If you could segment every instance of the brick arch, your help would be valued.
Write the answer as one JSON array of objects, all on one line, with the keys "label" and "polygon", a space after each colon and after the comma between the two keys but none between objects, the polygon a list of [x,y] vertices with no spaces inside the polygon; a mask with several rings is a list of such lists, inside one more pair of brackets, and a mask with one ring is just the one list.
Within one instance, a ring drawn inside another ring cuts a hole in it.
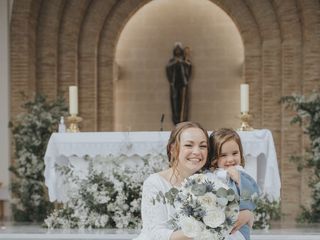
[{"label": "brick arch", "polygon": [[[251,84],[253,89],[262,89],[261,82],[261,41],[259,27],[251,11],[243,1],[234,0],[228,1],[211,0],[211,2],[217,5],[221,8],[232,18],[239,30],[240,34],[242,37],[245,48],[244,78],[244,82]],[[118,38],[126,23],[135,12],[146,4],[150,2],[150,0],[137,0],[128,2],[124,1],[114,9],[114,13],[106,23],[105,30],[102,34],[102,39],[99,53],[101,57],[99,61],[99,84],[102,79],[112,79],[112,65],[115,54],[115,48],[117,44]],[[254,113],[256,114],[255,121],[257,126],[261,126],[261,121],[260,117],[261,113],[261,104],[252,104]],[[259,93],[251,96],[251,103],[261,102]],[[104,115],[101,112],[99,116]],[[99,107],[100,111],[104,110]],[[101,120],[106,119],[104,116]],[[252,35],[260,37],[252,37]]]},{"label": "brick arch", "polygon": [[[279,76],[281,75],[280,48],[281,39],[279,26],[272,5],[266,1],[257,2],[253,1],[238,1],[234,0],[226,1],[212,0],[210,1],[222,8],[233,20],[238,28],[243,41],[245,51],[244,74],[244,81],[250,84],[252,89],[256,89],[255,93],[250,92],[250,100],[253,114],[255,115],[254,125],[257,127],[265,126],[269,124],[273,124],[271,128],[279,130],[279,119],[277,118],[270,122],[269,116],[269,105],[277,101],[280,96],[280,82]],[[115,13],[113,17],[105,24],[113,27],[105,27],[106,31],[103,35],[113,35],[113,37],[105,37],[113,44],[105,45],[106,50],[98,52],[107,52],[109,56],[103,56],[106,60],[101,59],[100,63],[106,61],[110,63],[103,66],[109,66],[109,70],[104,71],[99,67],[101,75],[106,75],[106,78],[112,78],[112,66],[117,39],[121,32],[125,24],[132,15],[138,10],[137,5],[141,7],[150,1],[144,1],[138,0],[133,2],[122,2],[121,7],[114,9]],[[272,94],[274,86],[279,90],[279,94]],[[268,68],[269,73],[263,72],[263,68]],[[119,25],[117,29],[113,29],[115,25]],[[265,102],[260,96],[264,96]],[[271,75],[269,70],[273,70]]]},{"label": "brick arch", "polygon": [[97,85],[99,80],[97,76],[98,60],[98,46],[100,41],[100,37],[104,24],[106,18],[117,1],[113,0],[114,1],[91,1],[87,9],[86,14],[81,24],[81,28],[78,41],[79,41],[78,58],[78,74],[79,96],[79,113],[83,118],[82,127],[88,131],[93,131],[97,130]]},{"label": "brick arch", "polygon": [[[117,44],[118,39],[126,23],[134,14],[137,11],[142,7],[150,2],[150,0],[137,0],[133,1],[121,1],[121,3],[117,5],[117,7],[113,9],[114,13],[106,22],[105,29],[106,31],[102,35],[103,40],[101,46],[99,46],[99,54],[102,56],[98,63],[101,64],[98,69],[99,73],[99,83],[103,80],[112,79],[112,65],[115,55],[115,48]],[[258,51],[260,44],[258,40],[258,42],[249,37],[246,39],[250,47],[254,45],[256,49],[247,55],[252,59],[248,65],[246,73],[247,76],[255,76],[256,74],[255,70],[251,71],[251,69],[257,69],[251,66],[256,66],[256,54]],[[254,21],[249,17],[243,21],[242,20],[244,31],[249,31],[250,26],[256,29]],[[98,115],[101,117],[105,108],[98,107],[99,111],[102,111]],[[245,5],[241,4],[243,8],[246,12]],[[99,124],[103,124],[103,122],[98,120]],[[103,41],[105,41],[106,45],[103,45]],[[104,128],[99,127],[100,130]],[[247,23],[251,20],[250,24]],[[238,11],[234,11],[235,14]],[[108,88],[112,90],[112,87]],[[107,90],[105,88],[104,92]],[[107,118],[103,118],[101,120],[105,119]],[[99,86],[99,90],[101,89]],[[112,84],[108,85],[111,86]]]},{"label": "brick arch", "polygon": [[77,72],[78,66],[78,59],[79,37],[81,28],[81,24],[85,16],[90,0],[70,0],[70,1],[66,1],[61,18],[61,25],[59,33],[58,54],[58,91],[63,92],[66,99],[68,98],[68,88],[70,85],[74,85],[78,84],[78,76]]},{"label": "brick arch", "polygon": [[[241,5],[239,1],[220,1],[219,4],[232,18],[236,22],[240,32],[244,40],[245,60],[244,65],[246,73],[249,66],[254,75],[245,75],[245,81],[251,85],[250,96],[251,110],[254,116],[254,123],[255,127],[266,127],[273,130],[279,130],[279,119],[277,118],[270,120],[270,106],[279,100],[280,96],[280,87],[281,83],[279,77],[281,73],[280,49],[281,37],[280,31],[276,16],[273,8],[269,1],[241,1]],[[279,92],[275,95],[273,89],[276,88]],[[247,55],[251,52],[255,53],[253,56]],[[280,116],[280,114],[274,114],[274,116]],[[242,8],[240,11],[239,7],[239,3]]]},{"label": "brick arch", "polygon": [[[262,46],[263,38],[261,35],[261,30],[256,18],[251,8],[249,8],[245,1],[230,0],[230,1],[212,0],[210,1],[216,4],[228,14],[232,19],[238,28],[243,41],[245,58],[243,67],[244,73],[243,81],[249,84],[251,89],[250,94],[250,106],[252,113],[255,117],[254,120],[253,125],[259,128],[262,124],[262,117],[261,119],[262,107],[261,97],[262,91],[262,71],[261,73],[262,65]],[[252,94],[254,88],[259,91],[257,94]]]},{"label": "brick arch", "polygon": [[99,54],[98,75],[99,80],[98,83],[98,115],[97,113],[98,121],[98,129],[102,131],[113,130],[114,119],[113,92],[113,64],[115,56],[115,50],[120,34],[128,21],[140,7],[141,7],[151,1],[149,0],[134,0],[130,1],[118,1],[118,3],[112,10],[112,12],[105,21],[104,28],[101,34],[98,49]]},{"label": "brick arch", "polygon": [[57,65],[58,55],[58,41],[60,26],[60,21],[61,15],[63,11],[64,6],[64,2],[60,0],[56,1],[43,1],[41,4],[41,9],[38,20],[38,25],[36,35],[36,81],[37,91],[41,92],[46,93],[49,99],[53,99],[57,97],[58,81]]},{"label": "brick arch", "polygon": [[35,55],[36,51],[35,46],[36,37],[37,21],[40,9],[40,1],[27,0],[25,1],[13,1],[10,34],[10,72],[10,105],[11,113],[10,111],[11,118],[15,118],[22,110],[21,107],[25,100],[21,95],[21,90],[25,93],[27,97],[32,97],[32,93],[36,90],[36,83],[35,68],[36,70]]}]

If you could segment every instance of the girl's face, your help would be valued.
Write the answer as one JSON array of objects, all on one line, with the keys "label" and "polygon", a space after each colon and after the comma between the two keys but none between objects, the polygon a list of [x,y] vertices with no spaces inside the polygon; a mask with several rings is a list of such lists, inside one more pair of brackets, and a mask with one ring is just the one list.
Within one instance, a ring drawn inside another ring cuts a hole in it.
[{"label": "girl's face", "polygon": [[221,145],[221,152],[219,156],[218,157],[218,167],[221,168],[227,169],[229,167],[233,166],[240,165],[241,161],[241,158],[239,146],[236,141],[232,140],[230,140]]},{"label": "girl's face", "polygon": [[201,169],[205,164],[207,160],[208,152],[208,148],[207,139],[205,135],[201,129],[197,128],[188,128],[181,133],[180,138],[180,147],[178,160],[178,164],[177,168],[181,171],[191,176],[193,174]]}]

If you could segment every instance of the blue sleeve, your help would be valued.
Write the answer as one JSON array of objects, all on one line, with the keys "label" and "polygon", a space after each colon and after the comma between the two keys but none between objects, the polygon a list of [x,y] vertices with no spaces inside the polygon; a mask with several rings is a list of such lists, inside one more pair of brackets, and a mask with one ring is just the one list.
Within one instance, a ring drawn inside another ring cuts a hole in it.
[{"label": "blue sleeve", "polygon": [[243,171],[239,171],[240,173],[240,183],[239,187],[240,193],[240,210],[244,210],[246,209],[252,211],[256,208],[256,206],[253,200],[253,197],[257,197],[260,195],[260,191],[259,187],[254,179],[249,175]]}]

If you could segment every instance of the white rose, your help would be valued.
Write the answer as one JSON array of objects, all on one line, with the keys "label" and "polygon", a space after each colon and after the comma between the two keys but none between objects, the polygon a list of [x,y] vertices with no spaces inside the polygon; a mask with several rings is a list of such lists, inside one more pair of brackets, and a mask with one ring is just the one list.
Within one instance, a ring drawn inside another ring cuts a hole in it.
[{"label": "white rose", "polygon": [[196,219],[192,217],[187,217],[183,216],[179,218],[179,224],[181,227],[181,229],[186,236],[188,237],[195,238],[201,235],[204,228],[204,225],[200,222],[196,220]]},{"label": "white rose", "polygon": [[218,227],[219,226],[223,223],[224,223],[225,219],[225,215],[223,210],[218,208],[211,208],[211,209],[207,211],[205,216],[203,218],[204,223],[208,226],[214,228]]},{"label": "white rose", "polygon": [[207,181],[207,177],[203,174],[194,174],[196,175],[196,179],[195,177],[197,183],[204,183],[205,181],[206,179]]},{"label": "white rose", "polygon": [[215,194],[211,193],[212,192],[208,192],[202,196],[199,196],[198,199],[201,205],[205,207],[206,208],[210,206],[215,206],[216,204],[216,198]]},{"label": "white rose", "polygon": [[216,240],[220,239],[218,234],[216,233],[218,232],[213,233],[205,229],[202,233],[199,239],[196,240]]},{"label": "white rose", "polygon": [[219,179],[217,178],[215,182],[216,188],[217,189],[221,188],[228,189],[229,189],[228,185],[223,182]]},{"label": "white rose", "polygon": [[108,196],[97,196],[96,199],[97,202],[101,204],[107,203],[110,199],[110,197]]}]

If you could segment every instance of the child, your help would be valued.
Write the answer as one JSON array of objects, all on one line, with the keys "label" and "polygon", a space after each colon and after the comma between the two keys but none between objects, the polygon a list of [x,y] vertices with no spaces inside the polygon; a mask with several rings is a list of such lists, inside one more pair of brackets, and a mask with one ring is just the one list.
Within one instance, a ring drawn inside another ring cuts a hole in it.
[{"label": "child", "polygon": [[[256,207],[253,201],[252,197],[261,193],[255,180],[243,170],[244,164],[243,150],[240,138],[236,131],[231,129],[223,128],[213,132],[210,136],[209,142],[211,149],[210,157],[211,163],[211,169],[214,175],[227,183],[240,197],[240,210],[248,210],[253,211]],[[250,228],[254,222],[247,222],[249,223],[244,225],[238,230],[246,240],[250,240]]]}]

